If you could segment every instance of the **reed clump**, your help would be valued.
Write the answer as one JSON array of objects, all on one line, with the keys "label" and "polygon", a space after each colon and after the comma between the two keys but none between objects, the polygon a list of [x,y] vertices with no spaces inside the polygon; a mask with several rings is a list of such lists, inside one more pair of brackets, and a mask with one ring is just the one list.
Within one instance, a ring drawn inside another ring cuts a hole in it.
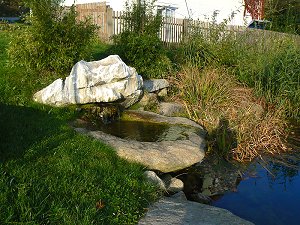
[{"label": "reed clump", "polygon": [[185,103],[189,117],[203,125],[209,132],[209,149],[211,153],[215,153],[228,159],[234,159],[238,161],[250,161],[265,154],[279,154],[288,150],[286,142],[288,123],[289,119],[300,120],[300,36],[290,35],[268,31],[247,29],[241,30],[235,30],[228,26],[226,21],[220,24],[214,22],[203,28],[201,22],[193,24],[188,35],[181,44],[177,52],[176,59],[180,62],[179,71],[174,77],[174,83],[177,88],[176,97]]},{"label": "reed clump", "polygon": [[257,157],[267,153],[274,154],[279,154],[283,151],[287,150],[285,143],[285,133],[286,122],[284,118],[284,111],[279,109],[274,110],[267,105],[265,101],[254,96],[253,89],[245,86],[239,82],[227,69],[211,67],[200,69],[191,65],[186,65],[182,69],[176,76],[172,83],[177,87],[177,93],[176,98],[182,101],[185,105],[189,117],[205,127],[209,134],[209,153],[214,153],[229,160],[234,159],[238,161],[250,161]]}]

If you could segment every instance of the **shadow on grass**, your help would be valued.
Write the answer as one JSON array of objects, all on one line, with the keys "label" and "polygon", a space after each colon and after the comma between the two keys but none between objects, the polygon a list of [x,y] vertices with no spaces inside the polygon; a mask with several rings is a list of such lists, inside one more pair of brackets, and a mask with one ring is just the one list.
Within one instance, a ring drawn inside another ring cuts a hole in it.
[{"label": "shadow on grass", "polygon": [[55,134],[60,128],[63,124],[63,121],[58,119],[51,115],[46,112],[37,109],[21,106],[8,105],[0,103],[0,122],[1,126],[0,133],[0,162],[4,162],[12,159],[16,159],[22,157],[27,149],[31,146],[40,141],[44,138]]},{"label": "shadow on grass", "polygon": [[53,108],[49,115],[46,107],[39,109],[0,104],[0,191],[0,224],[136,224],[139,217],[143,214],[144,210],[156,197],[156,188],[144,181],[142,166],[137,164],[132,164],[118,157],[113,149],[100,142],[83,135],[79,135],[69,128],[64,117],[67,109],[60,110]]}]

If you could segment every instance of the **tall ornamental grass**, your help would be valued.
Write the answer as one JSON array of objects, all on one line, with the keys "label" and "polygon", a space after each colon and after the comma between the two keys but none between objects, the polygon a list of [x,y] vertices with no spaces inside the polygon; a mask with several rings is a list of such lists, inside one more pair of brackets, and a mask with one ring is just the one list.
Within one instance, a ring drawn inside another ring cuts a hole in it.
[{"label": "tall ornamental grass", "polygon": [[287,132],[286,128],[287,122],[290,118],[299,118],[300,99],[299,48],[297,38],[275,33],[267,33],[260,31],[243,30],[238,32],[228,29],[225,22],[219,25],[212,23],[209,29],[203,29],[196,25],[191,28],[190,32],[181,45],[175,58],[180,60],[180,70],[174,79],[177,89],[177,95],[185,104],[190,118],[194,119],[205,126],[209,133],[209,150],[229,159],[233,158],[239,161],[251,160],[266,153],[277,154],[288,149],[285,143]]},{"label": "tall ornamental grass", "polygon": [[[256,95],[264,98],[266,102],[276,107],[279,107],[283,109],[287,118],[300,119],[300,45],[295,40],[288,36],[278,37],[274,32],[268,37],[261,36],[253,43],[240,45],[238,50],[243,53],[237,55],[236,63],[236,67],[233,67],[233,71],[239,80],[254,89]],[[253,34],[249,33],[253,37]],[[300,38],[298,40],[300,43]]]},{"label": "tall ornamental grass", "polygon": [[127,0],[126,7],[123,17],[125,31],[113,37],[114,47],[114,52],[120,55],[123,60],[128,64],[136,68],[139,74],[146,78],[161,78],[166,77],[171,68],[171,62],[167,55],[166,51],[158,35],[161,27],[162,17],[153,13],[155,0],[146,0],[141,4],[133,2],[129,3]]}]

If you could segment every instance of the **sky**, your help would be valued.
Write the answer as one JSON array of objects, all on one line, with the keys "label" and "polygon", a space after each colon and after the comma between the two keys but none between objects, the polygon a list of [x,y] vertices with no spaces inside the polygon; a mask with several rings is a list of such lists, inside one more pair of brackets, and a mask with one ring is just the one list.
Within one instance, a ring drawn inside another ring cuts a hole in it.
[{"label": "sky", "polygon": [[[176,18],[187,18],[190,16],[194,19],[206,20],[206,19],[211,17],[216,9],[218,13],[217,20],[219,22],[229,18],[232,12],[235,12],[235,18],[231,22],[232,25],[243,25],[246,23],[250,22],[249,19],[245,22],[243,18],[243,0],[186,0],[187,4],[186,7],[185,0],[158,0],[158,4],[161,3],[178,7],[176,11]],[[126,0],[108,0],[106,1],[115,11],[119,11],[123,10],[124,6]],[[103,0],[76,0],[75,3],[79,4],[93,2],[98,2]],[[66,5],[71,5],[75,0],[67,0],[65,2]]]}]

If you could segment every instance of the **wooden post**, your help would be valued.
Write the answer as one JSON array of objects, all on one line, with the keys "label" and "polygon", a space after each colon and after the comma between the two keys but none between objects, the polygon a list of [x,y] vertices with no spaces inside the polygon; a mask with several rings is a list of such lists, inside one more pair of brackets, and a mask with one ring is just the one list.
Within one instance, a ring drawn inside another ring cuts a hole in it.
[{"label": "wooden post", "polygon": [[112,8],[108,7],[107,8],[106,14],[107,20],[107,40],[109,41],[112,36],[113,36],[114,32],[114,25],[113,12]]},{"label": "wooden post", "polygon": [[184,19],[183,22],[182,37],[183,41],[187,41],[186,40],[188,36],[189,30],[189,19]]}]

